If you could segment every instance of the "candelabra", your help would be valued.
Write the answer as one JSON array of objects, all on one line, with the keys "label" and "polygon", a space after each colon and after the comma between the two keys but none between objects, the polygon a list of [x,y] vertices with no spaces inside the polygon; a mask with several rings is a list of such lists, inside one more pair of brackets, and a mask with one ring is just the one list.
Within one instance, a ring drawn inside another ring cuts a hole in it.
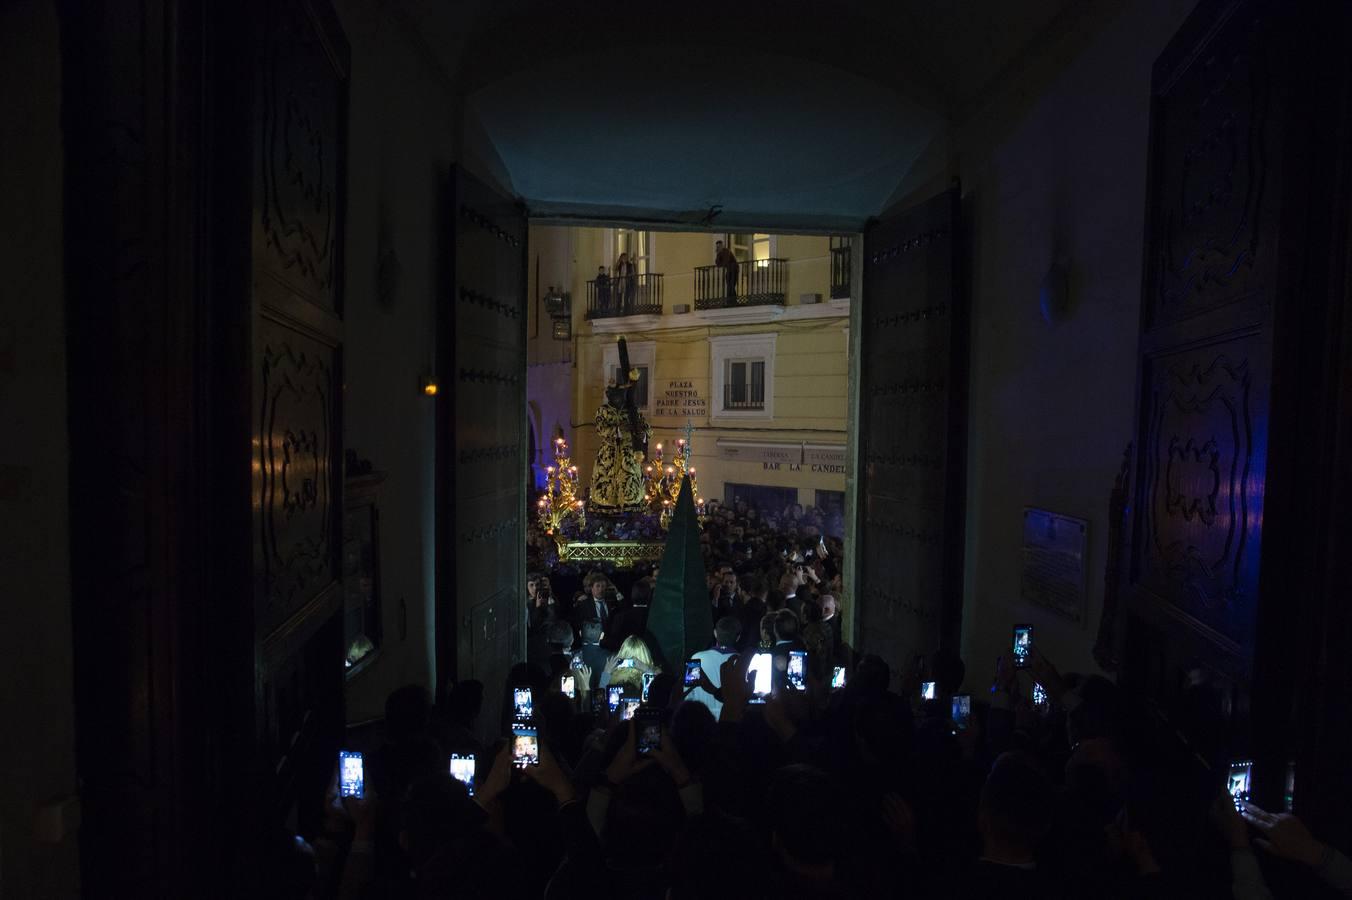
[{"label": "candelabra", "polygon": [[670,461],[664,460],[662,443],[654,445],[652,459],[645,467],[645,500],[651,513],[658,516],[663,529],[669,527],[684,475],[689,477],[697,513],[703,510],[703,502],[699,492],[695,468],[690,465],[691,443],[687,438],[677,440],[677,446]]},{"label": "candelabra", "polygon": [[567,518],[576,516],[580,529],[586,526],[585,502],[578,497],[578,469],[571,461],[566,441],[560,436],[554,442],[554,464],[546,467],[546,490],[538,501],[538,517],[541,528],[549,535],[556,537]]}]

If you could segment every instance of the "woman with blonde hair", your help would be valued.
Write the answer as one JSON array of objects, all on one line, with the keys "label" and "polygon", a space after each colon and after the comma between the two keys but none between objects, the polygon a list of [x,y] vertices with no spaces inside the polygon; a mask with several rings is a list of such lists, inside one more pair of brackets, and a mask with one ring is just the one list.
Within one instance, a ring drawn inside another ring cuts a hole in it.
[{"label": "woman with blonde hair", "polygon": [[655,665],[653,655],[643,638],[636,634],[625,639],[616,653],[610,659],[601,675],[600,686],[603,689],[609,686],[618,685],[638,691],[642,689],[642,677],[645,672],[660,673],[660,668]]}]

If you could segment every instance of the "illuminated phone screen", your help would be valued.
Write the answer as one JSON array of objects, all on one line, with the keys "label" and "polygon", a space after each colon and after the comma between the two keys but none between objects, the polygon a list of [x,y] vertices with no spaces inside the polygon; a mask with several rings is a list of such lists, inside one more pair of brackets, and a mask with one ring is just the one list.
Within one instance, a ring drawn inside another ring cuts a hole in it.
[{"label": "illuminated phone screen", "polygon": [[575,695],[575,680],[573,675],[566,675],[561,679],[562,693],[570,699],[574,699]]},{"label": "illuminated phone screen", "polygon": [[1243,801],[1248,801],[1250,794],[1250,784],[1252,768],[1252,762],[1247,760],[1232,762],[1230,769],[1227,789],[1234,801],[1236,809],[1240,809]]},{"label": "illuminated phone screen", "polygon": [[341,751],[339,755],[340,763],[340,772],[339,776],[340,796],[360,798],[364,796],[364,766],[362,753],[350,751]]},{"label": "illuminated phone screen", "polygon": [[1030,655],[1032,647],[1032,635],[1033,629],[1032,625],[1017,625],[1013,627],[1012,654],[1015,668],[1027,668],[1030,664]]},{"label": "illuminated phone screen", "polygon": [[796,651],[790,651],[786,673],[788,685],[792,691],[806,691],[806,651]]},{"label": "illuminated phone screen", "polygon": [[624,698],[620,704],[620,712],[622,720],[628,720],[633,719],[641,703],[638,698]]},{"label": "illuminated phone screen", "polygon": [[515,687],[513,692],[514,716],[519,719],[530,719],[533,715],[533,699],[531,687]]},{"label": "illuminated phone screen", "polygon": [[635,726],[637,731],[637,752],[641,755],[646,755],[661,748],[661,722],[660,717],[655,710],[649,709],[642,714],[636,716]]},{"label": "illuminated phone screen", "polygon": [[612,713],[619,709],[623,691],[622,686],[610,686],[607,690],[607,697],[609,709]]},{"label": "illuminated phone screen", "polygon": [[684,686],[694,686],[700,684],[700,677],[702,673],[702,667],[700,661],[686,661],[685,667]]},{"label": "illuminated phone screen", "polygon": [[933,681],[922,682],[921,689],[921,698],[924,700],[934,700],[937,696],[937,683]]},{"label": "illuminated phone screen", "polygon": [[533,727],[522,725],[513,726],[513,764],[518,767],[534,766],[539,764],[538,731]]},{"label": "illuminated phone screen", "polygon": [[451,755],[449,762],[449,772],[452,777],[464,784],[470,796],[474,796],[475,759],[474,755]]},{"label": "illuminated phone screen", "polygon": [[833,690],[844,688],[846,683],[846,671],[844,666],[835,666],[833,673],[831,685]]},{"label": "illuminated phone screen", "polygon": [[951,709],[951,716],[956,726],[961,730],[966,728],[970,720],[971,706],[971,699],[970,695],[957,695],[952,698]]},{"label": "illuminated phone screen", "polygon": [[752,702],[762,702],[772,693],[773,659],[772,654],[765,652],[756,652],[747,671],[754,675]]},{"label": "illuminated phone screen", "polygon": [[655,674],[651,672],[644,672],[641,677],[641,695],[643,702],[647,703],[650,688],[652,683],[655,678]]}]

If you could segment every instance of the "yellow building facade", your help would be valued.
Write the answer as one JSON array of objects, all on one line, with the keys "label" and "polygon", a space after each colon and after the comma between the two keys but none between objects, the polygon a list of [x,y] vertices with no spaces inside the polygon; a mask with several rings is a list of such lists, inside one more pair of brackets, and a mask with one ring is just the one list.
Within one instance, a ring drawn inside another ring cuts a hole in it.
[{"label": "yellow building facade", "polygon": [[[598,444],[593,418],[618,367],[617,337],[626,337],[632,366],[640,370],[639,405],[654,431],[650,451],[660,442],[668,455],[691,428],[694,466],[703,499],[750,500],[765,510],[793,503],[826,509],[834,532],[842,534],[846,475],[849,315],[852,294],[849,239],[801,235],[646,232],[627,229],[535,225],[530,233],[532,295],[544,299],[528,326],[531,339],[530,415],[538,468],[548,463],[550,441],[562,429],[586,484]],[[717,241],[723,241],[739,260],[737,285],[728,285],[725,269],[713,269]],[[633,267],[616,266],[623,253],[630,253]],[[565,315],[557,298],[563,294],[571,300]]]}]

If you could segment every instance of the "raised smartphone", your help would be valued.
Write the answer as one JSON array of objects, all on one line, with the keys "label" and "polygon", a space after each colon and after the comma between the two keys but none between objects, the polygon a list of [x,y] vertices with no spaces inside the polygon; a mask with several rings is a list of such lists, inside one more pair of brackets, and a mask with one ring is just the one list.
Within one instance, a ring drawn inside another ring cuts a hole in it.
[{"label": "raised smartphone", "polygon": [[789,689],[795,691],[806,691],[806,683],[807,652],[803,650],[792,650],[789,655],[786,673],[786,679]]},{"label": "raised smartphone", "polygon": [[513,765],[519,768],[524,768],[528,766],[535,766],[539,764],[538,730],[533,726],[522,723],[516,723],[512,729],[512,757]]},{"label": "raised smartphone", "polygon": [[531,688],[527,686],[518,686],[513,688],[513,701],[514,717],[519,720],[527,720],[533,718],[533,693]]},{"label": "raised smartphone", "polygon": [[1033,626],[1029,624],[1018,624],[1013,626],[1012,641],[1012,655],[1015,669],[1021,669],[1028,668],[1031,663],[1031,652],[1033,644]]},{"label": "raised smartphone", "polygon": [[449,759],[449,772],[452,777],[464,784],[469,795],[474,797],[474,786],[476,759],[474,755],[470,754],[466,755],[452,754]]},{"label": "raised smartphone", "polygon": [[773,691],[773,655],[768,652],[755,652],[747,673],[754,675],[752,695],[749,702],[763,704]]},{"label": "raised smartphone", "polygon": [[339,754],[339,789],[341,797],[353,797],[360,798],[364,797],[364,760],[361,752],[343,750]]}]

